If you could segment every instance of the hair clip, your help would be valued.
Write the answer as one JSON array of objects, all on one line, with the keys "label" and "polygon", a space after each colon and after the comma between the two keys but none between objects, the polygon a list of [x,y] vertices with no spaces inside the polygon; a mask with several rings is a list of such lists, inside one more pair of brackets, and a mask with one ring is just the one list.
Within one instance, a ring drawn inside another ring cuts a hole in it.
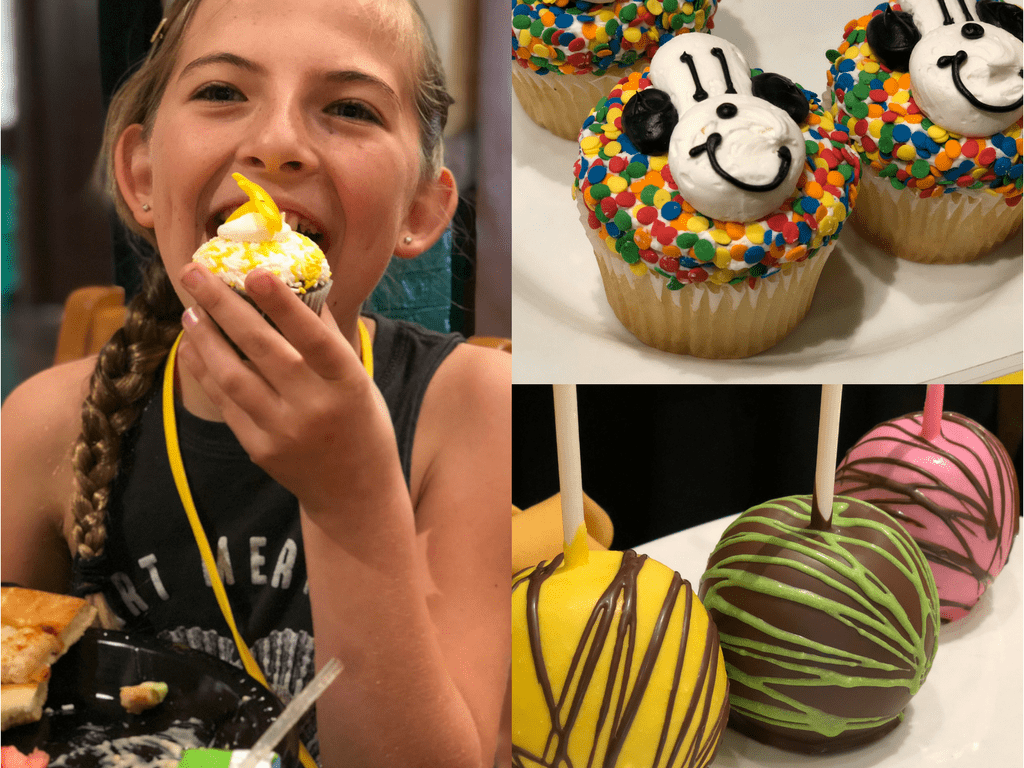
[{"label": "hair clip", "polygon": [[164,28],[167,22],[167,18],[166,16],[161,19],[160,23],[153,34],[150,40],[151,45],[157,42],[162,39],[163,35]]}]

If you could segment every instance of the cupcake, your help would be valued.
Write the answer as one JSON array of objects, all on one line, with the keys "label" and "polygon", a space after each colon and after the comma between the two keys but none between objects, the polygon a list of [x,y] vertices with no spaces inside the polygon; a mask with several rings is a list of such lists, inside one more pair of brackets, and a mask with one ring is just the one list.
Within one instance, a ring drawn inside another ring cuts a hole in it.
[{"label": "cupcake", "polygon": [[824,264],[856,198],[860,161],[848,145],[849,137],[813,95],[780,75],[751,70],[737,48],[726,41],[701,34],[675,38],[661,47],[647,71],[629,74],[597,105],[582,126],[573,192],[600,268],[606,296],[619,320],[644,343],[663,350],[706,358],[740,358],[757,354],[782,340],[805,316]]},{"label": "cupcake", "polygon": [[847,129],[865,167],[854,224],[871,240],[896,257],[924,263],[965,263],[981,257],[1010,236],[1021,224],[1022,169],[1021,154],[1022,77],[1021,8],[1006,1],[942,2],[938,0],[905,0],[901,3],[883,3],[866,16],[846,24],[843,43],[827,54],[832,63],[828,78],[835,123]]},{"label": "cupcake", "polygon": [[270,195],[258,185],[236,172],[233,177],[250,199],[236,210],[217,228],[217,236],[204,243],[193,255],[192,260],[204,266],[247,299],[244,286],[246,275],[257,267],[266,269],[278,277],[306,304],[319,314],[331,287],[331,272],[323,252],[309,237],[293,230],[284,219]]},{"label": "cupcake", "polygon": [[676,36],[689,32],[711,31],[718,0],[599,0],[595,2],[560,0],[552,2],[517,2],[513,0],[512,19],[512,86],[523,108],[532,120],[561,138],[575,140],[591,108],[624,76],[645,69],[658,47]]}]

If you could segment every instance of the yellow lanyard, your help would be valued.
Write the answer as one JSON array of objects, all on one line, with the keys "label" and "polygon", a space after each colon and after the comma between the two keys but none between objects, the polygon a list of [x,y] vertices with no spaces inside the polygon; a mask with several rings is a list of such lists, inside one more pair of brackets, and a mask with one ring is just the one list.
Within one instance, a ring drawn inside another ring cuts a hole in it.
[{"label": "yellow lanyard", "polygon": [[[165,438],[170,466],[177,490],[187,516],[202,559],[207,570],[216,600],[231,632],[246,671],[265,687],[270,688],[258,664],[249,650],[237,627],[209,542],[200,522],[185,473],[178,437],[174,404],[174,374],[176,354],[182,337],[180,333],[168,355],[164,375],[162,401]],[[366,326],[361,318],[358,322],[361,358],[368,375],[373,376],[373,363],[372,346]],[[317,768],[316,763],[300,740],[300,760],[305,768]]]}]

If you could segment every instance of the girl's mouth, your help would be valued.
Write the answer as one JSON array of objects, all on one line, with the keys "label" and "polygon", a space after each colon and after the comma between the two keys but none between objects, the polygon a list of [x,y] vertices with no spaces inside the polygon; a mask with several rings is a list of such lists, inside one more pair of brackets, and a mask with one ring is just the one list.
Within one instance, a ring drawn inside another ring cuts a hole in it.
[{"label": "girl's mouth", "polygon": [[[282,210],[281,213],[284,220],[291,229],[307,237],[323,250],[327,250],[328,244],[326,235],[315,222],[302,216],[294,211]],[[208,220],[206,228],[206,239],[211,239],[217,235],[217,230],[227,219],[236,208],[230,207],[217,212]]]}]

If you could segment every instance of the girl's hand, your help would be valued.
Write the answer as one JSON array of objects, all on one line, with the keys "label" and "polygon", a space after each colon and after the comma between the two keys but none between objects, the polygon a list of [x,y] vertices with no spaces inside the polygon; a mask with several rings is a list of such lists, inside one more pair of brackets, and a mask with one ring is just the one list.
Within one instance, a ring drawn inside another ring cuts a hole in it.
[{"label": "girl's hand", "polygon": [[[217,408],[253,461],[299,498],[309,513],[334,508],[341,488],[358,492],[367,464],[397,454],[393,431],[385,405],[350,343],[341,334],[328,311],[322,319],[267,270],[257,269],[246,277],[246,292],[280,329],[280,333],[260,317],[259,313],[234,291],[199,265],[188,264],[181,273],[182,284],[197,301],[183,316],[185,335],[178,353],[183,366]],[[217,328],[218,324],[249,360],[243,362]]]}]

